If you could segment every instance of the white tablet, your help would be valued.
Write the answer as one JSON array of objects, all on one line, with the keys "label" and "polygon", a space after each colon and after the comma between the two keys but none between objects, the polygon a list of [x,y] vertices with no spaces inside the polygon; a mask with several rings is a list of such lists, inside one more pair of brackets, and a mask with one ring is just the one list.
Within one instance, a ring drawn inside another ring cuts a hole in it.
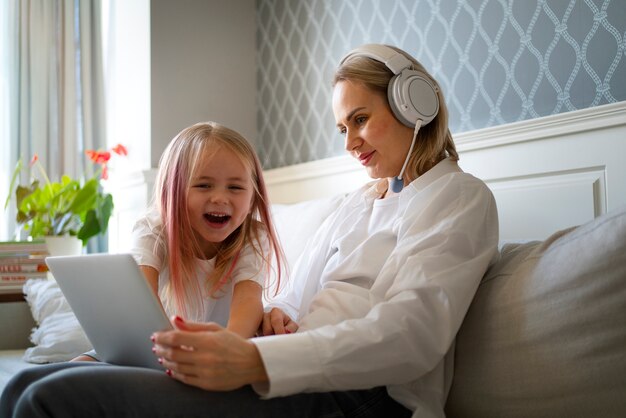
[{"label": "white tablet", "polygon": [[159,301],[152,291],[131,254],[89,254],[91,255],[47,257],[46,261],[54,277],[87,336],[101,360],[113,364],[163,369],[153,352],[150,337],[153,332],[173,328]]}]

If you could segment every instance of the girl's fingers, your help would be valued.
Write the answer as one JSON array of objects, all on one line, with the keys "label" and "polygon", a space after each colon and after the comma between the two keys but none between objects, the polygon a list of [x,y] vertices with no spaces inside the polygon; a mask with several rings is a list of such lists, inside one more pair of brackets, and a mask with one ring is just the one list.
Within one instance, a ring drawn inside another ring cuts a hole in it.
[{"label": "girl's fingers", "polygon": [[294,333],[298,330],[299,327],[297,323],[293,321],[289,321],[285,326],[285,331],[287,334]]},{"label": "girl's fingers", "polygon": [[262,327],[262,331],[265,336],[269,335],[273,335],[275,334],[271,319],[272,318],[271,313],[272,312],[265,312],[263,316]]},{"label": "girl's fingers", "polygon": [[270,311],[270,320],[274,335],[275,334],[285,334],[285,324],[292,320],[286,315],[281,309],[275,308]]}]

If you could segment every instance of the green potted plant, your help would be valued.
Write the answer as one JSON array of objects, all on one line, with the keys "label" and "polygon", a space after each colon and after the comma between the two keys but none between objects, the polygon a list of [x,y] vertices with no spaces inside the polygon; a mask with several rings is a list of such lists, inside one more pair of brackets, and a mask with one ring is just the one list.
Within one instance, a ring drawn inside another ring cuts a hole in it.
[{"label": "green potted plant", "polygon": [[[17,177],[23,168],[21,159],[17,164],[12,177],[10,187],[11,191],[15,190],[16,213],[16,222],[27,231],[30,238],[34,239],[52,236],[74,236],[80,240],[84,247],[90,238],[106,232],[111,214],[114,206],[112,196],[101,189],[100,178],[104,179],[108,177],[107,164],[111,156],[111,151],[98,151],[88,150],[86,153],[90,160],[101,166],[99,171],[92,177],[84,180],[76,180],[64,174],[58,182],[51,182],[36,155],[31,160],[31,167],[37,166],[44,181],[43,185],[38,179],[33,179],[30,185],[16,185]],[[127,155],[127,149],[119,144],[110,150],[114,153],[120,155]],[[7,198],[5,204],[6,209],[11,198],[11,193]]]}]

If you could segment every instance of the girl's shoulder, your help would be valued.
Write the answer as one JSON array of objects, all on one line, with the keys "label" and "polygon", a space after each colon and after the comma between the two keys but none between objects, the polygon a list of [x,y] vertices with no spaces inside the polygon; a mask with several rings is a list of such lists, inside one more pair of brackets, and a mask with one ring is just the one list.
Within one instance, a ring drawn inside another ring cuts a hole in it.
[{"label": "girl's shoulder", "polygon": [[266,250],[269,246],[270,237],[267,226],[262,222],[258,220],[252,219],[250,227],[250,236],[245,239],[243,247],[243,251],[249,250],[258,249]]},{"label": "girl's shoulder", "polygon": [[156,209],[151,209],[136,221],[134,229],[139,230],[145,232],[161,232],[163,228],[163,225],[161,217],[159,213]]}]

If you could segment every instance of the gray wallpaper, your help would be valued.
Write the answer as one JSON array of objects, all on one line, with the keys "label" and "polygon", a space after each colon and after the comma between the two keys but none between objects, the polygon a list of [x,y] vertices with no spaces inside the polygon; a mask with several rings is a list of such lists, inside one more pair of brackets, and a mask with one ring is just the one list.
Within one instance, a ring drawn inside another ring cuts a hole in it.
[{"label": "gray wallpaper", "polygon": [[373,42],[397,45],[419,59],[441,84],[449,107],[451,132],[456,133],[626,100],[626,0],[257,0],[257,51],[258,151],[265,168],[274,168],[343,154],[343,138],[337,133],[330,105],[331,95],[330,81],[336,64],[347,51],[360,44]]}]

